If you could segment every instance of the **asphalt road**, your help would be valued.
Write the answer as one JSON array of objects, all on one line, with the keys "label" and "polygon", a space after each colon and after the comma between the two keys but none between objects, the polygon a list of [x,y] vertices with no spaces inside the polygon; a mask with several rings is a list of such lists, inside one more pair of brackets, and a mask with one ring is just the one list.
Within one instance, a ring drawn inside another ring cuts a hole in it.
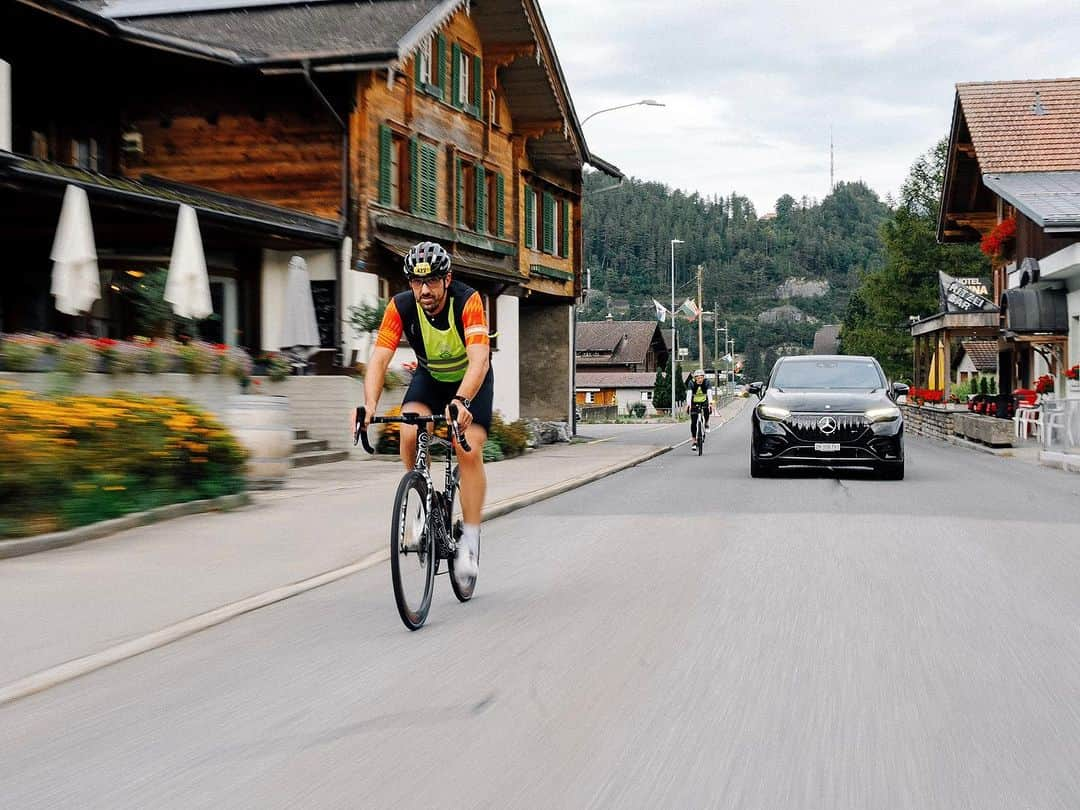
[{"label": "asphalt road", "polygon": [[385,565],[0,709],[0,808],[461,808],[717,807],[722,808],[1076,808],[1080,796],[1080,477],[920,441],[909,441],[908,480],[884,483],[860,474],[797,474],[772,481],[747,476],[747,413],[710,437],[704,458],[680,451],[486,525],[480,591],[472,604],[458,605],[441,579],[427,628],[405,632],[394,609]]}]

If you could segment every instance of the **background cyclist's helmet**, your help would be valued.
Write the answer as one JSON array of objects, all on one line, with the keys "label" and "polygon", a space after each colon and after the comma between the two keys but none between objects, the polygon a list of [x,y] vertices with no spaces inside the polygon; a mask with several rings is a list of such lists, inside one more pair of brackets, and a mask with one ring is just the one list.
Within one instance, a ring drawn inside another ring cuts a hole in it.
[{"label": "background cyclist's helmet", "polygon": [[705,374],[704,370],[699,368],[694,371],[692,376],[696,377],[700,376],[704,378]]},{"label": "background cyclist's helmet", "polygon": [[426,241],[418,244],[411,248],[404,260],[404,272],[407,277],[414,278],[440,277],[448,274],[451,269],[451,261],[450,256],[442,246],[434,242]]}]

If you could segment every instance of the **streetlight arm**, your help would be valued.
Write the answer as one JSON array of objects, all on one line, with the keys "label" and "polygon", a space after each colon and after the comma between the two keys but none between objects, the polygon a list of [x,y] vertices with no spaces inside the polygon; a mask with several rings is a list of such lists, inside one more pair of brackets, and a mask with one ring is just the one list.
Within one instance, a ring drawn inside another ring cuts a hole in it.
[{"label": "streetlight arm", "polygon": [[581,121],[581,127],[592,118],[602,113],[623,109],[636,106],[667,106],[661,103],[649,99],[602,109],[594,112]]}]

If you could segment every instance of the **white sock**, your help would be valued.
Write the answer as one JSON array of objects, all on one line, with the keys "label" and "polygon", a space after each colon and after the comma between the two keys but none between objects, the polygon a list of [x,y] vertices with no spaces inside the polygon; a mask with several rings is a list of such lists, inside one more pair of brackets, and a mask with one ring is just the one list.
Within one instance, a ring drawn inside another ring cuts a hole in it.
[{"label": "white sock", "polygon": [[468,524],[462,523],[462,533],[461,538],[469,548],[475,548],[479,537],[480,528],[479,524]]}]

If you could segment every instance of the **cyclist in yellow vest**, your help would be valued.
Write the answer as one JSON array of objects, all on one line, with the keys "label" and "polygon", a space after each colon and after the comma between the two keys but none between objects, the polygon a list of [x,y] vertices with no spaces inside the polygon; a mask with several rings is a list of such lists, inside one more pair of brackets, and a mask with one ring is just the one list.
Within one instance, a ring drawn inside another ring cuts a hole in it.
[{"label": "cyclist in yellow vest", "polygon": [[704,410],[705,428],[707,433],[709,429],[709,419],[712,411],[711,396],[711,387],[706,377],[703,369],[696,369],[687,383],[687,413],[691,415],[690,428],[692,440],[691,450],[696,451],[697,447],[697,421],[694,417],[699,410]]},{"label": "cyclist in yellow vest", "polygon": [[[394,296],[389,302],[370,357],[365,378],[365,404],[368,417],[374,414],[384,386],[386,371],[403,334],[417,356],[417,369],[404,398],[403,411],[427,415],[444,411],[449,419],[449,404],[458,405],[458,423],[472,449],[468,453],[457,447],[461,480],[462,531],[454,567],[455,574],[466,580],[477,575],[480,524],[486,489],[482,450],[492,421],[493,377],[490,362],[490,340],[482,298],[474,289],[452,278],[450,255],[434,242],[423,242],[413,247],[405,257],[404,270],[410,288]],[[417,444],[417,427],[401,425],[400,455],[407,469],[414,467]]]}]

